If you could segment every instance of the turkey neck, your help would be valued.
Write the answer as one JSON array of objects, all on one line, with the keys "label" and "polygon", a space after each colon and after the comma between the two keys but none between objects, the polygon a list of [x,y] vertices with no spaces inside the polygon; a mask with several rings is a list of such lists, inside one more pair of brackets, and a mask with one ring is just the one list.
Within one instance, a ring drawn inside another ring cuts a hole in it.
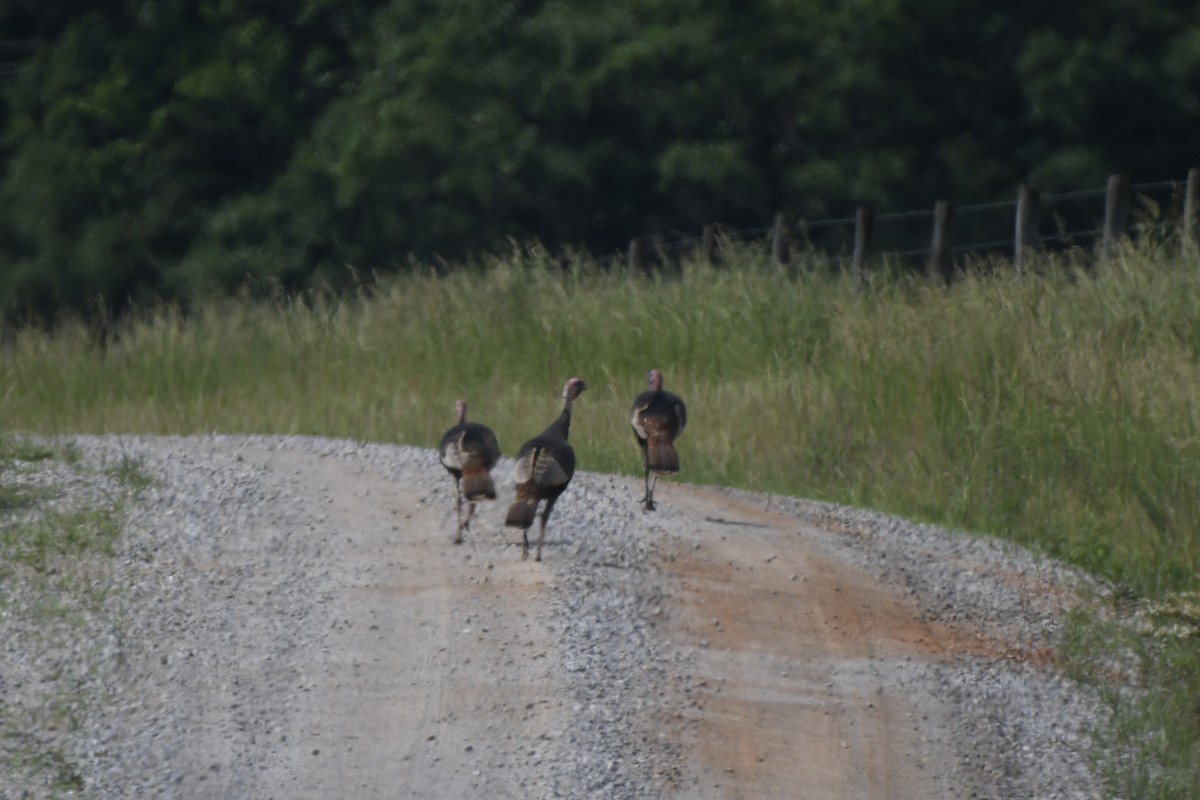
[{"label": "turkey neck", "polygon": [[572,408],[572,402],[571,398],[565,398],[563,409],[560,415],[546,430],[542,435],[560,438],[564,440],[568,439]]}]

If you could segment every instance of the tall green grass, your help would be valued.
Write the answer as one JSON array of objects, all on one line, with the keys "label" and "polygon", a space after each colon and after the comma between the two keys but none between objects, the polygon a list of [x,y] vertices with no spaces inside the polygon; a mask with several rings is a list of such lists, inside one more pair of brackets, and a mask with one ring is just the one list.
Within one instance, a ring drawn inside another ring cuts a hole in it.
[{"label": "tall green grass", "polygon": [[83,326],[67,326],[51,335],[23,331],[5,351],[0,376],[0,413],[12,428],[41,433],[190,433],[207,432],[302,433],[433,446],[451,421],[454,398],[468,398],[471,417],[491,424],[509,453],[557,414],[561,384],[573,374],[589,380],[572,431],[582,469],[635,472],[640,466],[625,415],[648,367],[657,365],[688,403],[692,423],[680,444],[685,480],[820,497],[1003,536],[1065,558],[1148,596],[1200,585],[1200,267],[1148,246],[1102,268],[1060,259],[1018,282],[1004,269],[974,273],[945,291],[911,278],[880,278],[865,295],[825,263],[804,263],[787,275],[750,251],[732,253],[727,267],[685,265],[677,274],[649,275],[578,264],[565,270],[528,253],[447,274],[425,271],[395,278],[357,297],[217,302],[194,310],[152,309],[125,321],[105,350]]}]

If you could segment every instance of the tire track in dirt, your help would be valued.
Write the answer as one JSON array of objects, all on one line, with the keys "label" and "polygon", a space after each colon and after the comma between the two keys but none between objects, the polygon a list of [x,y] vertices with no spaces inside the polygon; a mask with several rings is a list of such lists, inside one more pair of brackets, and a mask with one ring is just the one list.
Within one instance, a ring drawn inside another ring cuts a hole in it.
[{"label": "tire track in dirt", "polygon": [[279,798],[522,797],[551,779],[539,753],[565,725],[560,683],[555,679],[553,646],[543,614],[549,576],[531,562],[514,561],[512,549],[494,536],[475,536],[468,547],[450,543],[444,507],[431,502],[418,481],[390,481],[368,468],[339,460],[276,452],[271,467],[291,474],[323,505],[328,564],[339,572],[320,651],[310,654],[306,691],[296,696],[292,729],[297,731],[271,781]]},{"label": "tire track in dirt", "polygon": [[988,650],[990,645],[975,633],[928,620],[912,596],[899,587],[883,585],[860,568],[831,558],[824,548],[813,547],[807,528],[792,516],[762,510],[725,492],[673,485],[669,502],[690,521],[660,567],[677,588],[669,639],[697,654],[686,719],[698,789],[708,798],[820,798],[961,797],[953,742],[946,741],[937,701],[905,681],[915,665]]}]

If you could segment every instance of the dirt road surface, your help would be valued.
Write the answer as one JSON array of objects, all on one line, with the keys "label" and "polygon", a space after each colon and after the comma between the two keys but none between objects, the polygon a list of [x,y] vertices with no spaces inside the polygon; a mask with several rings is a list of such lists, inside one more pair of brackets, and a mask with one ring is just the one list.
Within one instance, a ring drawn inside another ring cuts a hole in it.
[{"label": "dirt road surface", "polygon": [[501,525],[513,484],[509,459],[495,470],[500,500],[482,505],[462,545],[453,544],[453,485],[431,451],[311,439],[213,436],[183,439],[81,439],[91,458],[136,457],[159,479],[130,517],[123,579],[130,587],[112,611],[122,617],[120,664],[99,670],[103,698],[83,727],[94,742],[82,757],[88,796],[335,798],[929,798],[1090,797],[1095,791],[1084,765],[1091,708],[1083,694],[1053,670],[1050,647],[1059,612],[1073,600],[1060,568],[993,545],[871,514],[764,495],[660,481],[655,513],[639,508],[640,480],[580,472],[552,516],[543,562],[520,560],[520,533]]}]

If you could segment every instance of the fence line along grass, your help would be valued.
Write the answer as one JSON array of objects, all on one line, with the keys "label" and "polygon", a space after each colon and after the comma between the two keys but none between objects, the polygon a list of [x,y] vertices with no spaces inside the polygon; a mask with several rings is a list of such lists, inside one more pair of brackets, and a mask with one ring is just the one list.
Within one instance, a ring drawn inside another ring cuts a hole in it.
[{"label": "fence line along grass", "polygon": [[83,327],[65,326],[53,334],[22,331],[5,351],[0,374],[0,413],[12,429],[46,433],[300,433],[433,446],[452,419],[453,400],[466,397],[473,417],[493,426],[509,454],[557,414],[561,384],[571,374],[587,378],[591,390],[579,402],[572,434],[582,469],[634,473],[640,468],[626,413],[650,366],[662,368],[669,388],[687,398],[692,422],[680,446],[685,480],[826,498],[1003,536],[1060,555],[1148,597],[1200,584],[1200,325],[1200,269],[1175,257],[1176,249],[1146,245],[1107,265],[1088,269],[1064,257],[1017,281],[1006,271],[972,275],[943,291],[906,277],[879,280],[868,294],[815,258],[785,274],[752,251],[730,253],[724,268],[686,264],[675,274],[649,274],[576,265],[566,271],[528,253],[443,275],[428,271],[399,276],[358,297],[214,302],[186,315],[169,308],[148,310],[123,322],[119,334],[103,352]]}]

